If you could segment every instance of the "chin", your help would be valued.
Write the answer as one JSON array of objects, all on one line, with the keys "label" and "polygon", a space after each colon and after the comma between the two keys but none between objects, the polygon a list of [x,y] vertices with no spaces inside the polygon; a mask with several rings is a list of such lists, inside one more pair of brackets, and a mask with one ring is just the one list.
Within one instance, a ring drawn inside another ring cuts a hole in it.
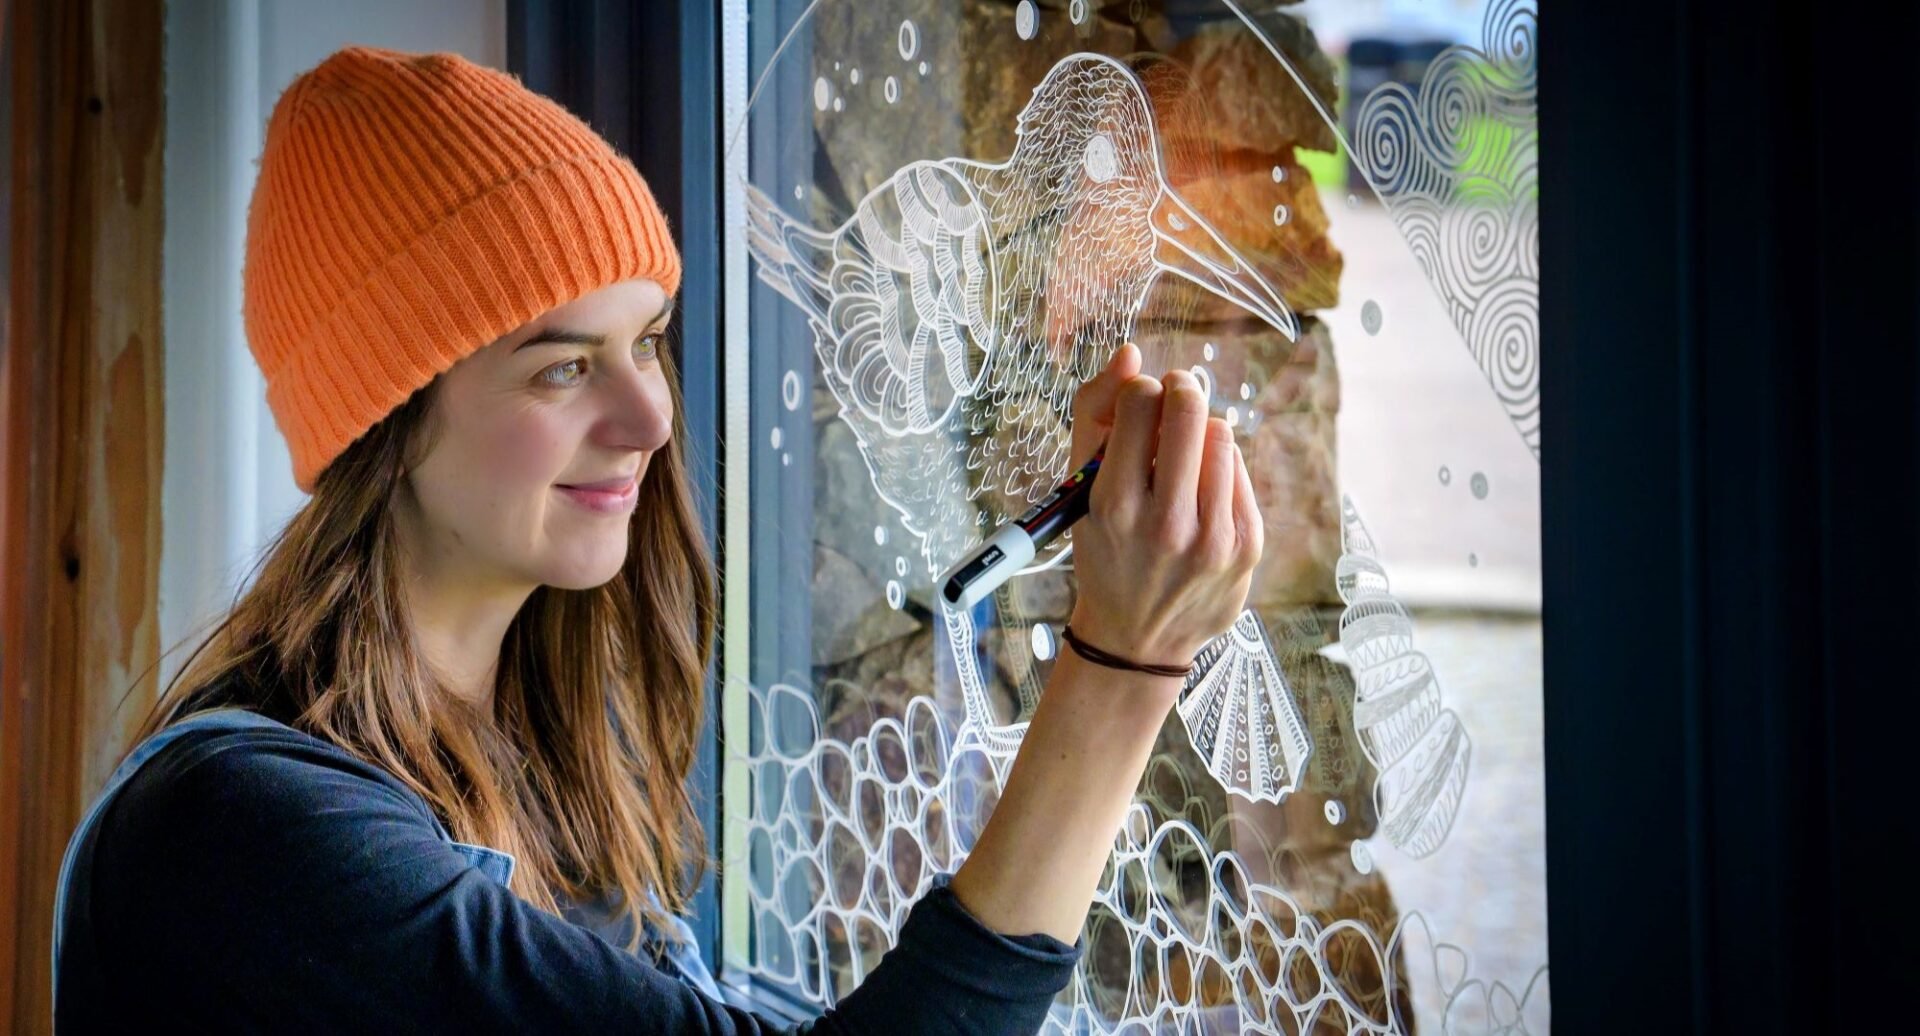
[{"label": "chin", "polygon": [[618,576],[625,562],[625,552],[623,548],[619,553],[606,558],[578,559],[549,568],[541,582],[546,585],[565,590],[588,590],[604,585]]}]

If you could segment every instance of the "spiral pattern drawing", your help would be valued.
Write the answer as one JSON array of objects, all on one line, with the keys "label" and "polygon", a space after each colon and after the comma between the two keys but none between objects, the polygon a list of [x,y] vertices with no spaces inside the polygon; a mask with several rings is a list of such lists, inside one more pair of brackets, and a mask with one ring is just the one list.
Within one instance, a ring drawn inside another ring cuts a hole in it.
[{"label": "spiral pattern drawing", "polygon": [[1500,0],[1490,5],[1482,28],[1482,48],[1451,46],[1429,64],[1416,91],[1389,81],[1368,94],[1358,119],[1354,153],[1509,416],[1536,459],[1540,451],[1538,260],[1537,22],[1536,0]]}]

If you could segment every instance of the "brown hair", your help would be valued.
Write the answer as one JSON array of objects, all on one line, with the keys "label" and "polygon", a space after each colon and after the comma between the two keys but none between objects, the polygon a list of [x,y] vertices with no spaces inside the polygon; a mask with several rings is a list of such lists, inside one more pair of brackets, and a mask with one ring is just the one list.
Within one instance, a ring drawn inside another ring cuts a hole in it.
[{"label": "brown hair", "polygon": [[184,665],[144,722],[135,743],[191,712],[222,706],[254,707],[396,775],[432,805],[456,840],[485,844],[518,857],[510,888],[538,908],[559,914],[561,895],[577,903],[600,896],[635,921],[630,951],[638,948],[643,918],[674,939],[673,928],[646,897],[653,888],[667,909],[679,914],[712,861],[684,783],[694,759],[716,616],[712,566],[687,480],[678,379],[661,349],[674,405],[674,435],[652,458],[629,529],[628,556],[617,577],[587,591],[538,587],[517,614],[503,641],[490,717],[444,687],[416,652],[406,614],[392,500],[415,448],[430,447],[435,381],[418,391],[320,472],[313,496],[268,545],[255,581]]}]

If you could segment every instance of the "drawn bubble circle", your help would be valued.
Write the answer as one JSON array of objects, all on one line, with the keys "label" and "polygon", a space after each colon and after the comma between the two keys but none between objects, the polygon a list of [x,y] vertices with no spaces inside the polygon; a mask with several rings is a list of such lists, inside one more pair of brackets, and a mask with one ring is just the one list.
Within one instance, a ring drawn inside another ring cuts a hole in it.
[{"label": "drawn bubble circle", "polygon": [[836,61],[833,66],[835,71],[837,72],[841,70],[843,66],[842,62]]},{"label": "drawn bubble circle", "polygon": [[1204,367],[1195,366],[1189,369],[1198,382],[1203,396],[1209,400],[1213,399],[1213,378],[1211,372]]},{"label": "drawn bubble circle", "polygon": [[895,564],[895,571],[897,575],[903,578],[907,576],[909,569],[909,565],[907,561],[904,557],[896,557]]},{"label": "drawn bubble circle", "polygon": [[929,73],[930,69],[929,63],[925,61],[920,61],[917,67],[918,74],[924,77]]},{"label": "drawn bubble circle", "polygon": [[777,426],[771,429],[770,436],[770,444],[773,449],[777,450],[781,449],[783,441],[783,430]]},{"label": "drawn bubble circle", "polygon": [[1290,219],[1290,210],[1285,204],[1279,204],[1274,207],[1272,217],[1274,225],[1279,226],[1285,225]]},{"label": "drawn bubble circle", "polygon": [[904,589],[901,583],[895,580],[888,580],[886,587],[886,598],[889,605],[892,609],[899,610],[904,606]]},{"label": "drawn bubble circle", "polygon": [[1478,499],[1485,499],[1489,491],[1489,482],[1487,476],[1481,472],[1475,472],[1470,479],[1470,489],[1474,497]]},{"label": "drawn bubble circle", "polygon": [[1213,362],[1216,358],[1217,352],[1216,345],[1212,342],[1206,342],[1203,347],[1203,358],[1208,362]]},{"label": "drawn bubble circle", "polygon": [[783,452],[781,456],[781,462],[783,467],[790,466],[791,464],[791,454]]},{"label": "drawn bubble circle", "polygon": [[1274,183],[1282,183],[1286,181],[1287,177],[1287,171],[1285,167],[1280,165],[1274,165],[1271,170],[1271,178]]},{"label": "drawn bubble circle", "polygon": [[873,537],[876,545],[885,545],[888,540],[888,534],[887,529],[883,526],[875,526],[873,530]]},{"label": "drawn bubble circle", "polygon": [[1383,316],[1381,308],[1376,300],[1368,299],[1363,303],[1360,316],[1362,327],[1368,335],[1377,335],[1382,325]]},{"label": "drawn bubble circle", "polygon": [[1323,811],[1326,821],[1332,825],[1339,825],[1345,820],[1345,807],[1339,800],[1329,800],[1324,804]]},{"label": "drawn bubble circle", "polygon": [[844,108],[844,99],[839,97],[835,97],[832,103],[832,107],[835,112],[841,112]]},{"label": "drawn bubble circle", "polygon": [[1069,16],[1072,23],[1078,25],[1085,21],[1088,11],[1086,0],[1071,0],[1069,7]]},{"label": "drawn bubble circle", "polygon": [[782,399],[783,404],[788,411],[796,411],[800,402],[800,382],[796,371],[788,369],[783,376],[781,385]]},{"label": "drawn bubble circle", "polygon": [[1240,412],[1238,407],[1230,406],[1226,409],[1225,416],[1225,420],[1229,427],[1238,427],[1240,420]]},{"label": "drawn bubble circle", "polygon": [[1240,398],[1244,401],[1251,400],[1254,394],[1254,390],[1250,383],[1243,382],[1240,388]]},{"label": "drawn bubble circle", "polygon": [[904,20],[899,27],[897,41],[898,51],[902,60],[911,60],[917,55],[919,44],[919,36],[917,27],[912,20]]},{"label": "drawn bubble circle", "polygon": [[831,85],[824,76],[816,78],[813,95],[816,109],[820,111],[827,111],[832,99],[832,92]]},{"label": "drawn bubble circle", "polygon": [[849,70],[849,82],[856,85],[861,82],[861,72],[858,67],[854,67]]},{"label": "drawn bubble circle", "polygon": [[1354,841],[1350,847],[1350,856],[1355,870],[1364,875],[1372,873],[1374,866],[1374,860],[1369,846],[1363,841]]},{"label": "drawn bubble circle", "polygon": [[883,89],[884,96],[888,103],[897,103],[899,96],[899,87],[897,78],[890,75],[884,80]]},{"label": "drawn bubble circle", "polygon": [[1450,485],[1451,479],[1451,474],[1450,470],[1447,466],[1443,466],[1439,469],[1438,476],[1440,484],[1444,486]]},{"label": "drawn bubble circle", "polygon": [[1055,636],[1048,623],[1036,623],[1032,628],[1030,636],[1031,648],[1035,658],[1042,661],[1047,661],[1054,657],[1056,650]]},{"label": "drawn bubble circle", "polygon": [[1468,557],[1468,562],[1470,567],[1477,568],[1479,564],[1479,560],[1476,553],[1470,553]]},{"label": "drawn bubble circle", "polygon": [[804,201],[804,189],[802,185],[796,184],[793,189],[793,196],[796,201]]},{"label": "drawn bubble circle", "polygon": [[1031,40],[1036,33],[1038,16],[1032,0],[1021,0],[1016,9],[1015,20],[1016,32],[1022,40]]}]

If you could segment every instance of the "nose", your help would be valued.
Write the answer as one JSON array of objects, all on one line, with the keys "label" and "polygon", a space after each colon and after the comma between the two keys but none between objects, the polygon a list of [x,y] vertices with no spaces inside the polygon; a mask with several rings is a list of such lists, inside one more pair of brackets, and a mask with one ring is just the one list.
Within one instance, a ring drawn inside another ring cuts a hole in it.
[{"label": "nose", "polygon": [[608,379],[603,414],[598,426],[602,443],[610,447],[653,452],[665,446],[672,432],[673,401],[666,373],[656,365],[645,367],[626,367],[617,378]]}]

